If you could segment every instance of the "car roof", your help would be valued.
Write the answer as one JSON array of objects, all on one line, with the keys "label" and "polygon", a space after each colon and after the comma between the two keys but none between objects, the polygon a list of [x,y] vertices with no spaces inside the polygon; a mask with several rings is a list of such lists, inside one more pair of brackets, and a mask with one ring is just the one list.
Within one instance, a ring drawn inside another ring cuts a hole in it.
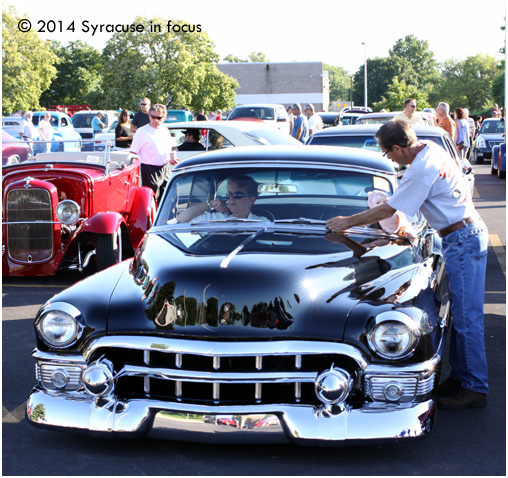
[{"label": "car roof", "polygon": [[222,129],[237,130],[241,131],[245,130],[260,129],[265,129],[274,130],[274,128],[266,125],[266,123],[259,122],[235,120],[236,121],[215,121],[198,121],[176,122],[164,122],[163,125],[169,129],[190,129],[194,128],[199,129],[216,129],[218,125]]},{"label": "car roof", "polygon": [[293,165],[298,164],[302,166],[313,164],[328,163],[332,166],[353,166],[379,171],[390,174],[394,173],[394,163],[377,152],[352,148],[332,146],[276,146],[269,145],[265,146],[254,146],[231,148],[209,152],[191,157],[182,161],[174,168],[175,172],[186,168],[200,166],[210,166],[217,163],[225,163],[229,165],[255,162],[258,166],[260,163],[275,164],[288,163]]},{"label": "car roof", "polygon": [[[383,124],[354,124],[356,125],[340,126],[335,126],[324,129],[315,133],[313,136],[324,136],[347,135],[353,135],[370,134],[374,135]],[[430,135],[441,135],[445,132],[441,127],[429,126],[413,125],[413,127],[418,136],[423,134]]]},{"label": "car roof", "polygon": [[96,114],[99,112],[109,114],[107,113],[118,114],[118,111],[114,110],[78,110],[80,111],[76,111],[73,116],[79,114]]}]

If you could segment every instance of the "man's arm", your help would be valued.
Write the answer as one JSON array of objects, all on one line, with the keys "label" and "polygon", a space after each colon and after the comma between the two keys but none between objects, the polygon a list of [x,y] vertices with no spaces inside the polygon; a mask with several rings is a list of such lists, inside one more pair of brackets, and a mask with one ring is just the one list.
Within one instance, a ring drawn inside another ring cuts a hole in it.
[{"label": "man's arm", "polygon": [[357,226],[361,226],[373,224],[391,216],[397,211],[386,203],[384,203],[376,207],[352,216],[337,216],[328,220],[326,224],[327,227],[330,231],[335,232],[342,231]]}]

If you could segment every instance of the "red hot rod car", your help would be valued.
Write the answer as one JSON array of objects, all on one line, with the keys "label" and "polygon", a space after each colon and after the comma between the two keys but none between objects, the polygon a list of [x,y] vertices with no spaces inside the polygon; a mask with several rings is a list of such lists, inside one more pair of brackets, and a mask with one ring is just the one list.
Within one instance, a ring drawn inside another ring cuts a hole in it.
[{"label": "red hot rod car", "polygon": [[146,232],[151,226],[156,212],[156,201],[151,189],[140,186],[140,163],[138,157],[127,152],[110,152],[91,153],[77,152],[40,154],[30,161],[3,167],[2,198],[2,263],[4,276],[32,276],[53,275],[58,269],[82,269],[94,262],[99,271],[132,255]]}]

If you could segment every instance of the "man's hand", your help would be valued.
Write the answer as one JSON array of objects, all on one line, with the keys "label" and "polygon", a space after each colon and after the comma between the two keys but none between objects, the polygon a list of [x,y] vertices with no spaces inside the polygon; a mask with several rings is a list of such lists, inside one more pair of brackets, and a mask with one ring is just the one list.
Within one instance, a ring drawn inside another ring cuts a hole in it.
[{"label": "man's hand", "polygon": [[452,172],[451,166],[447,160],[444,160],[442,164],[440,169],[439,174],[442,179],[444,179],[451,176],[451,172]]},{"label": "man's hand", "polygon": [[349,225],[349,217],[345,216],[337,216],[327,220],[326,224],[327,228],[328,229],[333,232],[337,232],[345,230],[352,226]]},{"label": "man's hand", "polygon": [[213,208],[217,212],[229,214],[230,212],[225,201],[215,199],[210,201],[210,204]]}]

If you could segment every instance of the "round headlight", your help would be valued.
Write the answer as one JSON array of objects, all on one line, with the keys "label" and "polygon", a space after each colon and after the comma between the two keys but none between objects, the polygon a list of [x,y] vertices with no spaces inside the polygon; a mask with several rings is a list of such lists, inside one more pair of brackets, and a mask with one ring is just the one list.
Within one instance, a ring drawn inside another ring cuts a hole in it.
[{"label": "round headlight", "polygon": [[56,213],[58,220],[65,224],[70,225],[75,223],[79,218],[80,213],[80,209],[79,205],[75,202],[71,200],[64,200],[59,203],[56,210]]},{"label": "round headlight", "polygon": [[66,312],[59,310],[53,310],[44,314],[38,324],[38,329],[43,340],[53,347],[64,347],[74,342],[78,335],[79,325],[76,319]]},{"label": "round headlight", "polygon": [[379,355],[384,358],[391,359],[398,359],[403,358],[411,354],[414,350],[418,342],[420,334],[416,326],[412,327],[410,323],[389,320],[377,324],[369,334],[368,339],[370,347]]}]

